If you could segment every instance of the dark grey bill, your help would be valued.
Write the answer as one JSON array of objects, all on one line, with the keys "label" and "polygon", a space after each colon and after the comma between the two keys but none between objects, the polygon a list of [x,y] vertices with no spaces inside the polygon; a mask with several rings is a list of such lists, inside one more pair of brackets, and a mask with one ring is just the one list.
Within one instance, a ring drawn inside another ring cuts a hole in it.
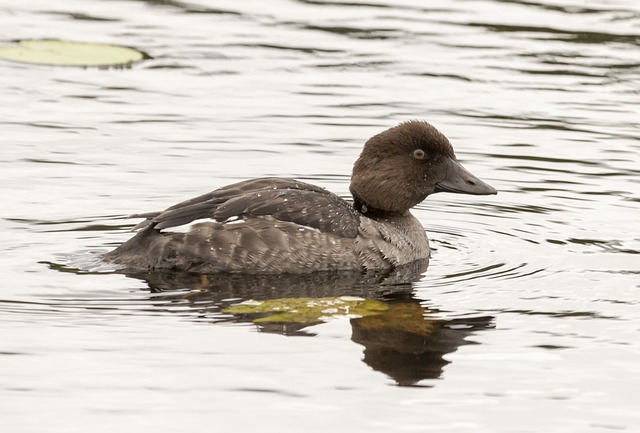
[{"label": "dark grey bill", "polygon": [[435,192],[445,192],[460,193],[476,195],[486,195],[497,194],[497,191],[492,187],[475,176],[467,170],[458,162],[448,158],[447,165],[447,173],[446,178],[436,184]]}]

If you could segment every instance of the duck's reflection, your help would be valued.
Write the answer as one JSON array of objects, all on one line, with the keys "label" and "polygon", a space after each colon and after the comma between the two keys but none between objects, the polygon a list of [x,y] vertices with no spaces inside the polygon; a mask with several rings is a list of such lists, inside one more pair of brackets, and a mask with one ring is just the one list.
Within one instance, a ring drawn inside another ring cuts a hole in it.
[{"label": "duck's reflection", "polygon": [[[254,322],[260,331],[290,335],[314,335],[308,329],[311,325],[322,323],[329,315],[340,315],[346,311],[351,316],[362,316],[350,319],[353,341],[364,346],[364,362],[374,369],[388,375],[399,385],[409,386],[418,384],[422,380],[439,378],[447,363],[443,356],[454,351],[461,345],[470,343],[464,339],[476,330],[492,326],[493,317],[481,317],[447,320],[433,318],[435,310],[423,307],[420,301],[413,296],[411,283],[417,281],[426,269],[426,263],[419,263],[392,272],[364,274],[349,272],[323,274],[258,276],[252,275],[204,275],[170,272],[137,273],[125,275],[146,281],[152,293],[152,303],[170,310],[173,304],[187,305],[196,312],[199,320],[246,322]],[[262,308],[252,310],[257,304]]]},{"label": "duck's reflection", "polygon": [[384,313],[377,316],[370,316],[351,320],[352,330],[352,340],[364,346],[364,362],[373,368],[386,374],[396,381],[397,385],[413,386],[422,380],[439,378],[448,362],[443,355],[456,351],[459,346],[471,343],[464,339],[476,330],[493,326],[493,318],[489,316],[448,320],[430,319],[424,315],[434,312],[424,308],[414,299],[390,302],[390,314]]}]

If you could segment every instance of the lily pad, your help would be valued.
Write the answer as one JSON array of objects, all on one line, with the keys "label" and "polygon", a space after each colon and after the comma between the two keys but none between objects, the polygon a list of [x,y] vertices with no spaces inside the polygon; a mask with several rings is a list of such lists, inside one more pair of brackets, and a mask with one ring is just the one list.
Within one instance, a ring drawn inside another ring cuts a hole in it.
[{"label": "lily pad", "polygon": [[382,313],[388,309],[387,305],[383,302],[355,297],[342,296],[343,297],[309,298],[286,298],[257,301],[252,300],[231,306],[222,311],[226,313],[241,315],[257,315],[253,322],[257,324],[274,323],[318,323],[333,317],[363,317]]},{"label": "lily pad", "polygon": [[12,45],[0,45],[0,59],[24,63],[61,66],[100,67],[125,67],[146,57],[144,53],[128,47],[103,44],[54,40],[24,40]]}]

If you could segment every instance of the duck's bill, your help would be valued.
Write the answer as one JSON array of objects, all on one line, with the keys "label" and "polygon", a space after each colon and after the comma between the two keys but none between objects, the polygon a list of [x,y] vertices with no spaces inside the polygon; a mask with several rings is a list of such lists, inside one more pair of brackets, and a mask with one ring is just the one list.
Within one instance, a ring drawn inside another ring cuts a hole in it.
[{"label": "duck's bill", "polygon": [[467,170],[458,162],[450,158],[447,162],[447,174],[444,180],[436,184],[435,192],[445,192],[460,193],[476,195],[486,195],[497,194],[496,189],[481,180]]}]

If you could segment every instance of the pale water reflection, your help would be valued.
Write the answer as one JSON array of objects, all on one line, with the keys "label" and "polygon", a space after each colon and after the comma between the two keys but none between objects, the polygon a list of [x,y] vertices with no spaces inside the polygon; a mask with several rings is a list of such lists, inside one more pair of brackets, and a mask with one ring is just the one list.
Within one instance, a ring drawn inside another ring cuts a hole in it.
[{"label": "pale water reflection", "polygon": [[[322,1],[86,1],[49,2],[4,0],[0,6],[0,38],[4,41],[45,37],[129,45],[152,56],[129,70],[74,69],[0,63],[2,145],[0,149],[0,233],[0,426],[10,432],[162,431],[215,429],[276,431],[595,432],[640,430],[638,404],[640,297],[639,173],[640,5],[634,0],[587,2],[579,0],[499,1],[495,0],[326,2]],[[347,196],[350,170],[366,138],[411,117],[428,120],[450,138],[461,162],[500,191],[497,197],[432,196],[415,209],[434,246],[428,272],[399,280],[348,278],[340,283],[219,281],[152,275],[125,276],[93,260],[130,236],[128,214],[156,210],[235,181],[262,176],[297,177]],[[405,323],[380,316],[346,317],[296,325],[255,322],[256,316],[228,313],[227,307],[244,301],[320,296],[351,296],[381,303],[409,319]]]}]

